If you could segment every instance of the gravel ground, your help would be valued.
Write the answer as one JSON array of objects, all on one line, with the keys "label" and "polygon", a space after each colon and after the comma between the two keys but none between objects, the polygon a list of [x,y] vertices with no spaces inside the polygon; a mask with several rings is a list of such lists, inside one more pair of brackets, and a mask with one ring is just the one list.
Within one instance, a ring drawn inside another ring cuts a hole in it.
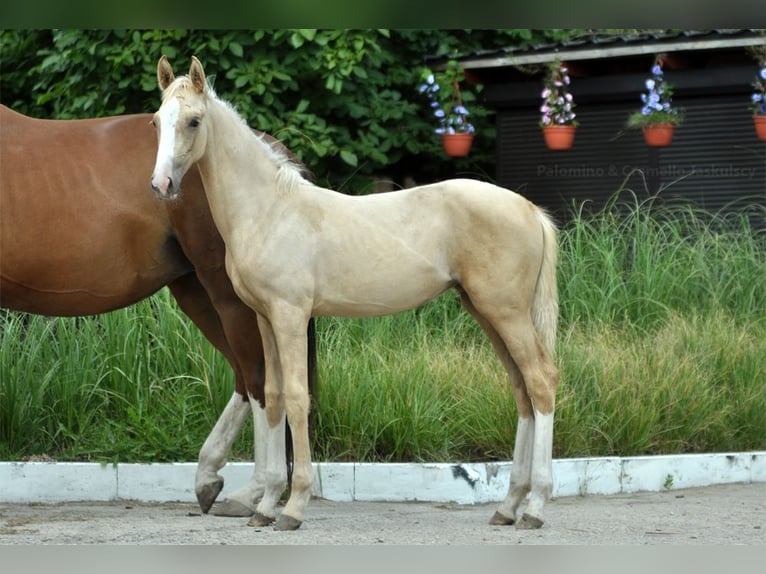
[{"label": "gravel ground", "polygon": [[548,505],[545,525],[538,531],[518,531],[512,527],[489,526],[488,522],[496,505],[464,505],[427,503],[335,502],[319,499],[311,500],[304,524],[296,532],[277,532],[270,528],[246,527],[247,519],[202,515],[196,505],[183,503],[147,504],[128,501],[50,504],[0,504],[0,545],[68,545],[72,544],[147,545],[295,545],[435,545],[711,545],[763,545],[766,541],[766,482],[624,495],[555,498]]}]

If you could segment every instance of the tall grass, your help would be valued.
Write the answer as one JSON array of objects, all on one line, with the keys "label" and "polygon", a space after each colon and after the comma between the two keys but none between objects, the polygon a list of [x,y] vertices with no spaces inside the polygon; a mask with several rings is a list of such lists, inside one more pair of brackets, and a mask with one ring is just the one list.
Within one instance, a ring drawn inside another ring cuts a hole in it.
[{"label": "tall grass", "polygon": [[178,309],[166,290],[132,307],[99,316],[67,319],[8,313],[0,314],[0,458],[14,458],[42,454],[76,460],[191,460],[233,390],[233,379],[226,362]]},{"label": "tall grass", "polygon": [[604,211],[590,217],[581,212],[561,231],[560,295],[563,321],[593,321],[637,328],[650,328],[668,319],[671,312],[677,311],[687,315],[725,310],[737,318],[766,314],[765,263],[766,259],[764,235],[758,236],[746,214],[731,213],[727,215],[707,213],[690,205],[657,206],[652,198],[641,203],[633,194],[627,194],[625,203],[617,203],[618,195]]},{"label": "tall grass", "polygon": [[[687,207],[663,207],[631,198],[594,215],[581,211],[561,229],[559,282],[561,313],[557,360],[561,369],[554,447],[556,456],[619,455],[764,449],[766,440],[766,239],[752,228],[747,217],[720,217]],[[233,381],[225,361],[178,310],[166,291],[134,307],[98,317],[54,319],[10,313],[0,315],[0,458],[15,459],[42,453],[61,459],[123,460],[192,460],[232,391]],[[422,308],[391,317],[352,320],[321,317],[317,323],[320,384],[313,431],[315,457],[320,460],[445,461],[510,459],[517,415],[506,377],[481,329],[461,308],[456,294],[449,293]],[[250,428],[235,445],[234,458],[251,458]]]}]

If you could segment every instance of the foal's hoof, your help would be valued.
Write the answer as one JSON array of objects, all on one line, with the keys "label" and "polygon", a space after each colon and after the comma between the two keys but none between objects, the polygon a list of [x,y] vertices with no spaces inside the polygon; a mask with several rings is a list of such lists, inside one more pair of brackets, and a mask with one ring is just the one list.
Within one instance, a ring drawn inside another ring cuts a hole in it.
[{"label": "foal's hoof", "polygon": [[271,524],[275,521],[275,518],[267,516],[256,511],[252,515],[246,526],[255,527],[262,527]]},{"label": "foal's hoof", "polygon": [[501,526],[512,525],[515,523],[515,519],[506,516],[502,514],[497,510],[492,517],[489,522],[490,525],[497,525]]},{"label": "foal's hoof", "polygon": [[248,506],[240,502],[233,500],[225,499],[223,502],[215,504],[213,508],[212,514],[216,516],[225,517],[248,517],[253,516],[254,510]]},{"label": "foal's hoof", "polygon": [[516,529],[529,530],[540,529],[543,524],[543,520],[525,513],[516,525]]},{"label": "foal's hoof", "polygon": [[281,531],[289,531],[296,530],[302,525],[302,521],[296,519],[282,513],[277,520],[274,526],[274,530]]},{"label": "foal's hoof", "polygon": [[224,478],[220,478],[210,483],[205,485],[197,489],[196,494],[199,505],[203,513],[207,514],[224,486]]}]

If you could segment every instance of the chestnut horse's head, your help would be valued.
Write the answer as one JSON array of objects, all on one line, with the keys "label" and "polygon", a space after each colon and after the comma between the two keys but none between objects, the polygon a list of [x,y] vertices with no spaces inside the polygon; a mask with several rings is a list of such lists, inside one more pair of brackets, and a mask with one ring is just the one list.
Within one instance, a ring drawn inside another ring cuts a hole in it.
[{"label": "chestnut horse's head", "polygon": [[157,76],[160,87],[163,91],[162,104],[154,116],[152,122],[156,128],[159,142],[156,161],[151,181],[152,188],[159,197],[165,199],[174,198],[179,194],[181,179],[191,165],[197,161],[204,153],[206,141],[206,128],[205,119],[209,86],[206,80],[202,64],[193,55],[189,75],[176,79],[172,69],[166,57],[162,56],[158,62]]}]

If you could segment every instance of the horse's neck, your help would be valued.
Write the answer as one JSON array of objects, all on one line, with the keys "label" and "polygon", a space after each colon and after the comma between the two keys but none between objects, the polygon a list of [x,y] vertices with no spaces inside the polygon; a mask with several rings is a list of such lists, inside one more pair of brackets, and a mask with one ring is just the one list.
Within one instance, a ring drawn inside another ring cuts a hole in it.
[{"label": "horse's neck", "polygon": [[258,142],[250,129],[222,102],[211,102],[208,113],[210,115],[205,153],[198,163],[213,218],[224,239],[235,229],[240,218],[252,222],[253,214],[266,213],[270,204],[275,200],[275,181],[278,167],[268,158],[268,150]]}]

